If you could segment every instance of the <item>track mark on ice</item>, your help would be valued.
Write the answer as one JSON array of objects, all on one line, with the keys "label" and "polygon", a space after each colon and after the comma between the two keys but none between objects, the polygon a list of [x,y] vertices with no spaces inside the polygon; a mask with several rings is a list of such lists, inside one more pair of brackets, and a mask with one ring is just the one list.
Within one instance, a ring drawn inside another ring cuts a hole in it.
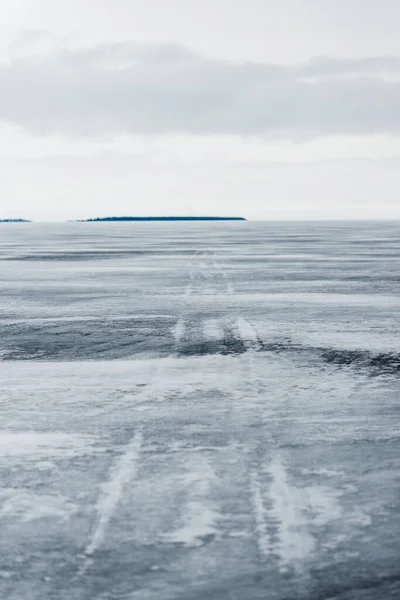
[{"label": "track mark on ice", "polygon": [[307,529],[306,517],[304,513],[305,507],[304,499],[301,491],[289,485],[286,470],[281,458],[277,455],[268,466],[267,471],[271,478],[269,493],[272,504],[271,517],[276,525],[277,540],[274,544],[274,552],[279,558],[280,568],[283,573],[290,568],[297,570],[315,549],[316,541]]},{"label": "track mark on ice", "polygon": [[203,321],[203,329],[204,337],[208,340],[217,341],[222,339],[224,335],[223,330],[218,320],[218,319],[213,318]]},{"label": "track mark on ice", "polygon": [[182,319],[179,319],[178,321],[171,329],[176,343],[179,343],[182,339],[184,337],[186,328],[185,323]]},{"label": "track mark on ice", "polygon": [[239,317],[236,322],[236,326],[240,337],[246,346],[250,349],[256,350],[260,348],[260,342],[257,333],[250,323],[243,318],[244,317]]},{"label": "track mark on ice", "polygon": [[165,534],[163,537],[168,543],[181,544],[187,547],[198,547],[214,538],[218,533],[217,523],[222,518],[212,494],[212,489],[217,479],[215,473],[206,457],[198,455],[188,457],[186,468],[186,473],[183,479],[186,501],[181,512],[181,526],[175,530]]},{"label": "track mark on ice", "polygon": [[139,429],[125,447],[123,452],[116,462],[111,467],[108,480],[102,486],[102,492],[96,504],[97,522],[93,532],[84,551],[86,559],[79,574],[83,574],[87,569],[90,563],[90,558],[101,545],[104,539],[108,525],[114,514],[126,486],[136,475],[138,461],[142,445],[143,436],[141,428]]},{"label": "track mark on ice", "polygon": [[267,511],[265,508],[258,474],[256,470],[251,473],[250,484],[251,497],[256,526],[257,543],[261,557],[267,557],[271,552],[271,543],[268,530]]}]

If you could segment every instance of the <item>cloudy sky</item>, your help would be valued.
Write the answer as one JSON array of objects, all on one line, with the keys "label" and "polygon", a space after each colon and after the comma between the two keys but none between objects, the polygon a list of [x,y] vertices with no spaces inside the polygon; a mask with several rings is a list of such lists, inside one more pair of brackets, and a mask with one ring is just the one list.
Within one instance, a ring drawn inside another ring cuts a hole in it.
[{"label": "cloudy sky", "polygon": [[97,216],[137,214],[208,214],[241,215],[255,219],[400,218],[400,0],[142,0],[0,0],[0,218],[23,217],[46,221]]}]

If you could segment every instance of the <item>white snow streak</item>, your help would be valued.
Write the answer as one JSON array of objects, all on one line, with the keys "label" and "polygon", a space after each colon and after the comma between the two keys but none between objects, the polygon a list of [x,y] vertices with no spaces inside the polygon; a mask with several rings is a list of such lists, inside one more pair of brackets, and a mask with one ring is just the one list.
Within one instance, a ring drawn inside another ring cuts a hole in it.
[{"label": "white snow streak", "polygon": [[209,536],[213,536],[217,534],[218,530],[216,526],[217,521],[221,519],[220,513],[204,504],[202,501],[190,501],[185,505],[184,518],[184,525],[179,529],[166,535],[165,538],[168,542],[182,544],[187,547],[197,547],[203,545],[205,539]]},{"label": "white snow streak", "polygon": [[34,461],[38,461],[43,459],[52,460],[50,459],[71,458],[81,455],[90,454],[95,452],[94,443],[97,439],[87,435],[69,434],[61,432],[53,432],[21,431],[13,432],[0,430],[0,458],[16,459]]},{"label": "white snow streak", "polygon": [[257,334],[255,330],[250,323],[243,318],[244,317],[239,317],[236,322],[236,326],[238,330],[240,336],[244,343],[250,348],[256,348],[259,346],[259,342]]},{"label": "white snow streak", "polygon": [[307,522],[304,514],[305,506],[303,495],[301,491],[289,485],[285,468],[281,459],[278,455],[270,464],[267,470],[272,478],[269,490],[271,499],[273,503],[272,515],[278,526],[278,542],[276,550],[280,558],[281,570],[285,571],[290,566],[297,568],[313,551],[316,543],[314,538],[307,529]]},{"label": "white snow streak", "polygon": [[172,327],[172,333],[174,337],[176,343],[179,343],[184,336],[186,327],[184,321],[180,318],[177,323]]},{"label": "white snow streak", "polygon": [[107,527],[116,509],[125,488],[129,481],[135,477],[137,468],[137,464],[142,444],[142,431],[139,429],[126,447],[123,453],[112,467],[110,471],[109,478],[102,486],[102,493],[99,498],[96,507],[96,511],[98,516],[96,526],[84,552],[87,557],[91,556],[99,547],[103,542]]},{"label": "white snow streak", "polygon": [[267,512],[264,505],[258,473],[254,470],[251,474],[250,485],[252,502],[256,525],[257,542],[261,556],[265,557],[269,555],[271,551],[271,545],[268,532],[267,517]]},{"label": "white snow streak", "polygon": [[194,547],[203,545],[206,538],[210,536],[216,536],[218,532],[217,524],[221,517],[214,497],[213,499],[212,489],[217,480],[214,472],[208,460],[202,456],[197,455],[188,457],[186,468],[187,472],[183,479],[186,501],[183,507],[181,517],[181,527],[164,535],[164,539],[171,543],[183,544],[187,547]]}]

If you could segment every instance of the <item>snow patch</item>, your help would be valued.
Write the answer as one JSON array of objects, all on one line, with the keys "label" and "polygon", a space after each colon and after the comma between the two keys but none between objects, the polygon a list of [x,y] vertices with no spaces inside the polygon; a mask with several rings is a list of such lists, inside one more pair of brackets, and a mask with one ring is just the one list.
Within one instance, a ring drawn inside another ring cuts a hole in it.
[{"label": "snow patch", "polygon": [[281,570],[285,571],[290,567],[298,568],[313,552],[316,546],[316,541],[307,528],[307,522],[305,511],[304,495],[298,490],[289,484],[286,469],[279,455],[269,464],[267,471],[272,479],[269,490],[273,506],[271,513],[278,526],[278,548]]},{"label": "snow patch", "polygon": [[212,496],[212,490],[217,478],[207,458],[200,455],[191,455],[188,459],[186,467],[186,473],[183,478],[183,493],[186,497],[186,501],[181,512],[181,519],[182,525],[175,530],[164,534],[163,538],[170,543],[178,543],[190,547],[197,547],[203,545],[209,538],[218,535],[217,523],[222,517],[215,500]]},{"label": "snow patch", "polygon": [[180,528],[164,536],[169,542],[182,544],[188,547],[196,547],[200,546],[211,536],[215,536],[218,532],[216,524],[221,517],[220,513],[208,507],[199,501],[191,501],[186,504],[183,516],[184,525]]},{"label": "snow patch", "polygon": [[16,519],[24,523],[36,520],[48,518],[59,520],[66,521],[77,511],[76,505],[66,500],[65,497],[46,494],[38,494],[26,489],[11,489],[0,490],[0,519]]},{"label": "snow patch", "polygon": [[0,431],[0,460],[6,458],[21,458],[32,461],[44,458],[70,458],[94,452],[93,444],[96,440],[93,437],[75,434],[69,434],[58,432],[51,433],[35,432],[29,431],[12,433],[8,431]]}]

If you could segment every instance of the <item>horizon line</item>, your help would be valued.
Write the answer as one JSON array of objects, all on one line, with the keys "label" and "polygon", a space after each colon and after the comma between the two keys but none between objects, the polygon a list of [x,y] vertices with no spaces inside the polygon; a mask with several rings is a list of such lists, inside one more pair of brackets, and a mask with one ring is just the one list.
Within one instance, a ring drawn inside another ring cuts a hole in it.
[{"label": "horizon line", "polygon": [[0,219],[0,223],[19,223],[46,222],[119,222],[136,221],[140,222],[147,221],[246,221],[247,219],[241,216],[179,216],[159,216],[118,216],[96,217],[81,219],[72,219],[56,221],[35,221],[31,219],[21,218],[8,218]]},{"label": "horizon line", "polygon": [[[392,217],[371,217],[363,218],[345,217],[339,218],[325,217],[294,218],[282,218],[270,217],[258,218],[236,217],[210,217],[214,220],[238,220],[246,222],[276,222],[283,223],[287,222],[292,223],[323,222],[323,223],[330,222],[381,222],[391,223],[396,222],[400,222],[400,216]],[[43,223],[54,224],[73,223],[96,222],[96,219],[56,219],[54,218],[33,220],[35,219],[13,218],[0,219],[0,224],[5,223],[45,224]],[[207,217],[196,217],[195,220],[207,219]],[[99,218],[99,220],[105,221],[108,218]],[[148,219],[142,217],[139,220]],[[194,220],[190,216],[189,220]],[[150,218],[155,220],[155,217]]]}]

